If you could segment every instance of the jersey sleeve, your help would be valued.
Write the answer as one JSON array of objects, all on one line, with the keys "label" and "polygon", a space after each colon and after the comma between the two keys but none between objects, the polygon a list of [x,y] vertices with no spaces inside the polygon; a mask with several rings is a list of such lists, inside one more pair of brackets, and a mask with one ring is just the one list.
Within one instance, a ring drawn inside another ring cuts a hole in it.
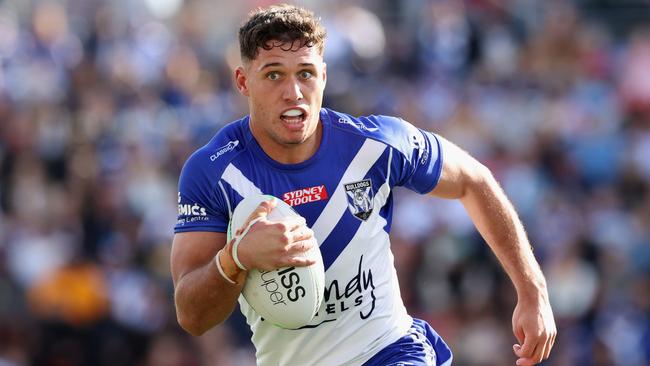
[{"label": "jersey sleeve", "polygon": [[421,194],[426,194],[433,190],[439,181],[442,169],[443,160],[441,143],[438,137],[433,133],[422,130],[403,120],[398,119],[400,124],[397,135],[400,140],[393,144],[393,148],[397,150],[397,154],[393,154],[392,169],[394,173],[393,186],[403,186],[411,190]]},{"label": "jersey sleeve", "polygon": [[209,161],[208,157],[203,156],[199,151],[191,156],[184,165],[180,175],[178,189],[178,213],[177,222],[174,228],[174,233],[196,231],[226,232],[229,219],[228,209],[222,193],[218,188],[218,178],[206,165]]}]

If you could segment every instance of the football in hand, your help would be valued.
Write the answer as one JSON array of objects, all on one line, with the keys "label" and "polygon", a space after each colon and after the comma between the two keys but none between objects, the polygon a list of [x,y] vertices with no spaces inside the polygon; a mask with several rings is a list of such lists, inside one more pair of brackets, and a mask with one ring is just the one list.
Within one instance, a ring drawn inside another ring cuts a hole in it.
[{"label": "football in hand", "polygon": [[[303,255],[317,262],[307,267],[285,267],[267,271],[253,269],[248,271],[246,282],[242,291],[242,295],[253,310],[266,320],[279,327],[290,329],[295,329],[305,326],[311,321],[321,305],[325,284],[324,266],[319,247],[316,245]],[[262,202],[274,198],[268,195],[251,195],[242,200],[236,207],[232,215],[228,229],[228,242],[232,239],[234,232],[243,226],[250,215]],[[271,221],[276,221],[288,218],[301,216],[292,207],[276,197],[276,205],[266,218]]]}]

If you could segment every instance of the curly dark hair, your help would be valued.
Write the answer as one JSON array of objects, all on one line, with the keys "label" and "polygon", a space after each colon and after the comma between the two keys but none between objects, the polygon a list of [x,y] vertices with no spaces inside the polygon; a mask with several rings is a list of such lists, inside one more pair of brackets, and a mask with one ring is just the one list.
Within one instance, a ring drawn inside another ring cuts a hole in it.
[{"label": "curly dark hair", "polygon": [[275,47],[280,47],[284,50],[297,50],[305,46],[310,47],[317,47],[319,54],[323,55],[326,31],[314,13],[304,8],[286,4],[271,6],[267,8],[259,8],[249,13],[248,19],[239,30],[240,55],[244,61],[251,61],[257,57],[260,47],[264,49],[269,50]]}]

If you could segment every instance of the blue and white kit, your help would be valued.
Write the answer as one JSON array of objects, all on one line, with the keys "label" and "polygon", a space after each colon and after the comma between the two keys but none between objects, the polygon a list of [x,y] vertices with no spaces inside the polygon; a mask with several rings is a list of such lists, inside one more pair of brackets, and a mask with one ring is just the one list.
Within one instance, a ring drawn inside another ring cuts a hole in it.
[{"label": "blue and white kit", "polygon": [[[179,214],[175,233],[195,231],[225,232],[233,209],[245,196],[260,193],[273,195],[290,204],[307,222],[314,232],[324,260],[326,285],[323,304],[310,324],[298,330],[282,329],[266,322],[239,296],[240,307],[251,327],[258,365],[450,365],[452,356],[447,346],[427,324],[408,315],[401,298],[388,235],[391,226],[393,203],[392,189],[400,185],[421,194],[429,193],[438,183],[442,167],[442,154],[440,142],[435,134],[423,131],[398,118],[383,116],[354,117],[324,108],[320,112],[323,133],[320,147],[310,159],[298,164],[281,164],[268,157],[256,141],[249,128],[249,116],[231,123],[220,130],[209,143],[198,150],[187,160],[180,177],[178,199]],[[418,358],[398,358],[410,349],[423,354]]]}]

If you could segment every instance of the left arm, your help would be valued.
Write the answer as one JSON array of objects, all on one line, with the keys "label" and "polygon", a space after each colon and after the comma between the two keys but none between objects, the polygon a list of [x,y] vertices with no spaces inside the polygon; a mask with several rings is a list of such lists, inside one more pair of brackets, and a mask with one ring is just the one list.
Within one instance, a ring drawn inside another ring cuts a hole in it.
[{"label": "left arm", "polygon": [[535,258],[522,224],[514,208],[489,170],[470,155],[442,137],[438,136],[441,142],[443,151],[443,167],[439,183],[430,194],[437,197],[451,199],[460,199],[477,229],[493,251],[513,283],[517,292],[518,302],[513,315],[513,331],[519,342],[513,348],[518,358],[517,365],[533,365],[547,359],[553,346],[557,332],[550,304],[544,276]]}]

